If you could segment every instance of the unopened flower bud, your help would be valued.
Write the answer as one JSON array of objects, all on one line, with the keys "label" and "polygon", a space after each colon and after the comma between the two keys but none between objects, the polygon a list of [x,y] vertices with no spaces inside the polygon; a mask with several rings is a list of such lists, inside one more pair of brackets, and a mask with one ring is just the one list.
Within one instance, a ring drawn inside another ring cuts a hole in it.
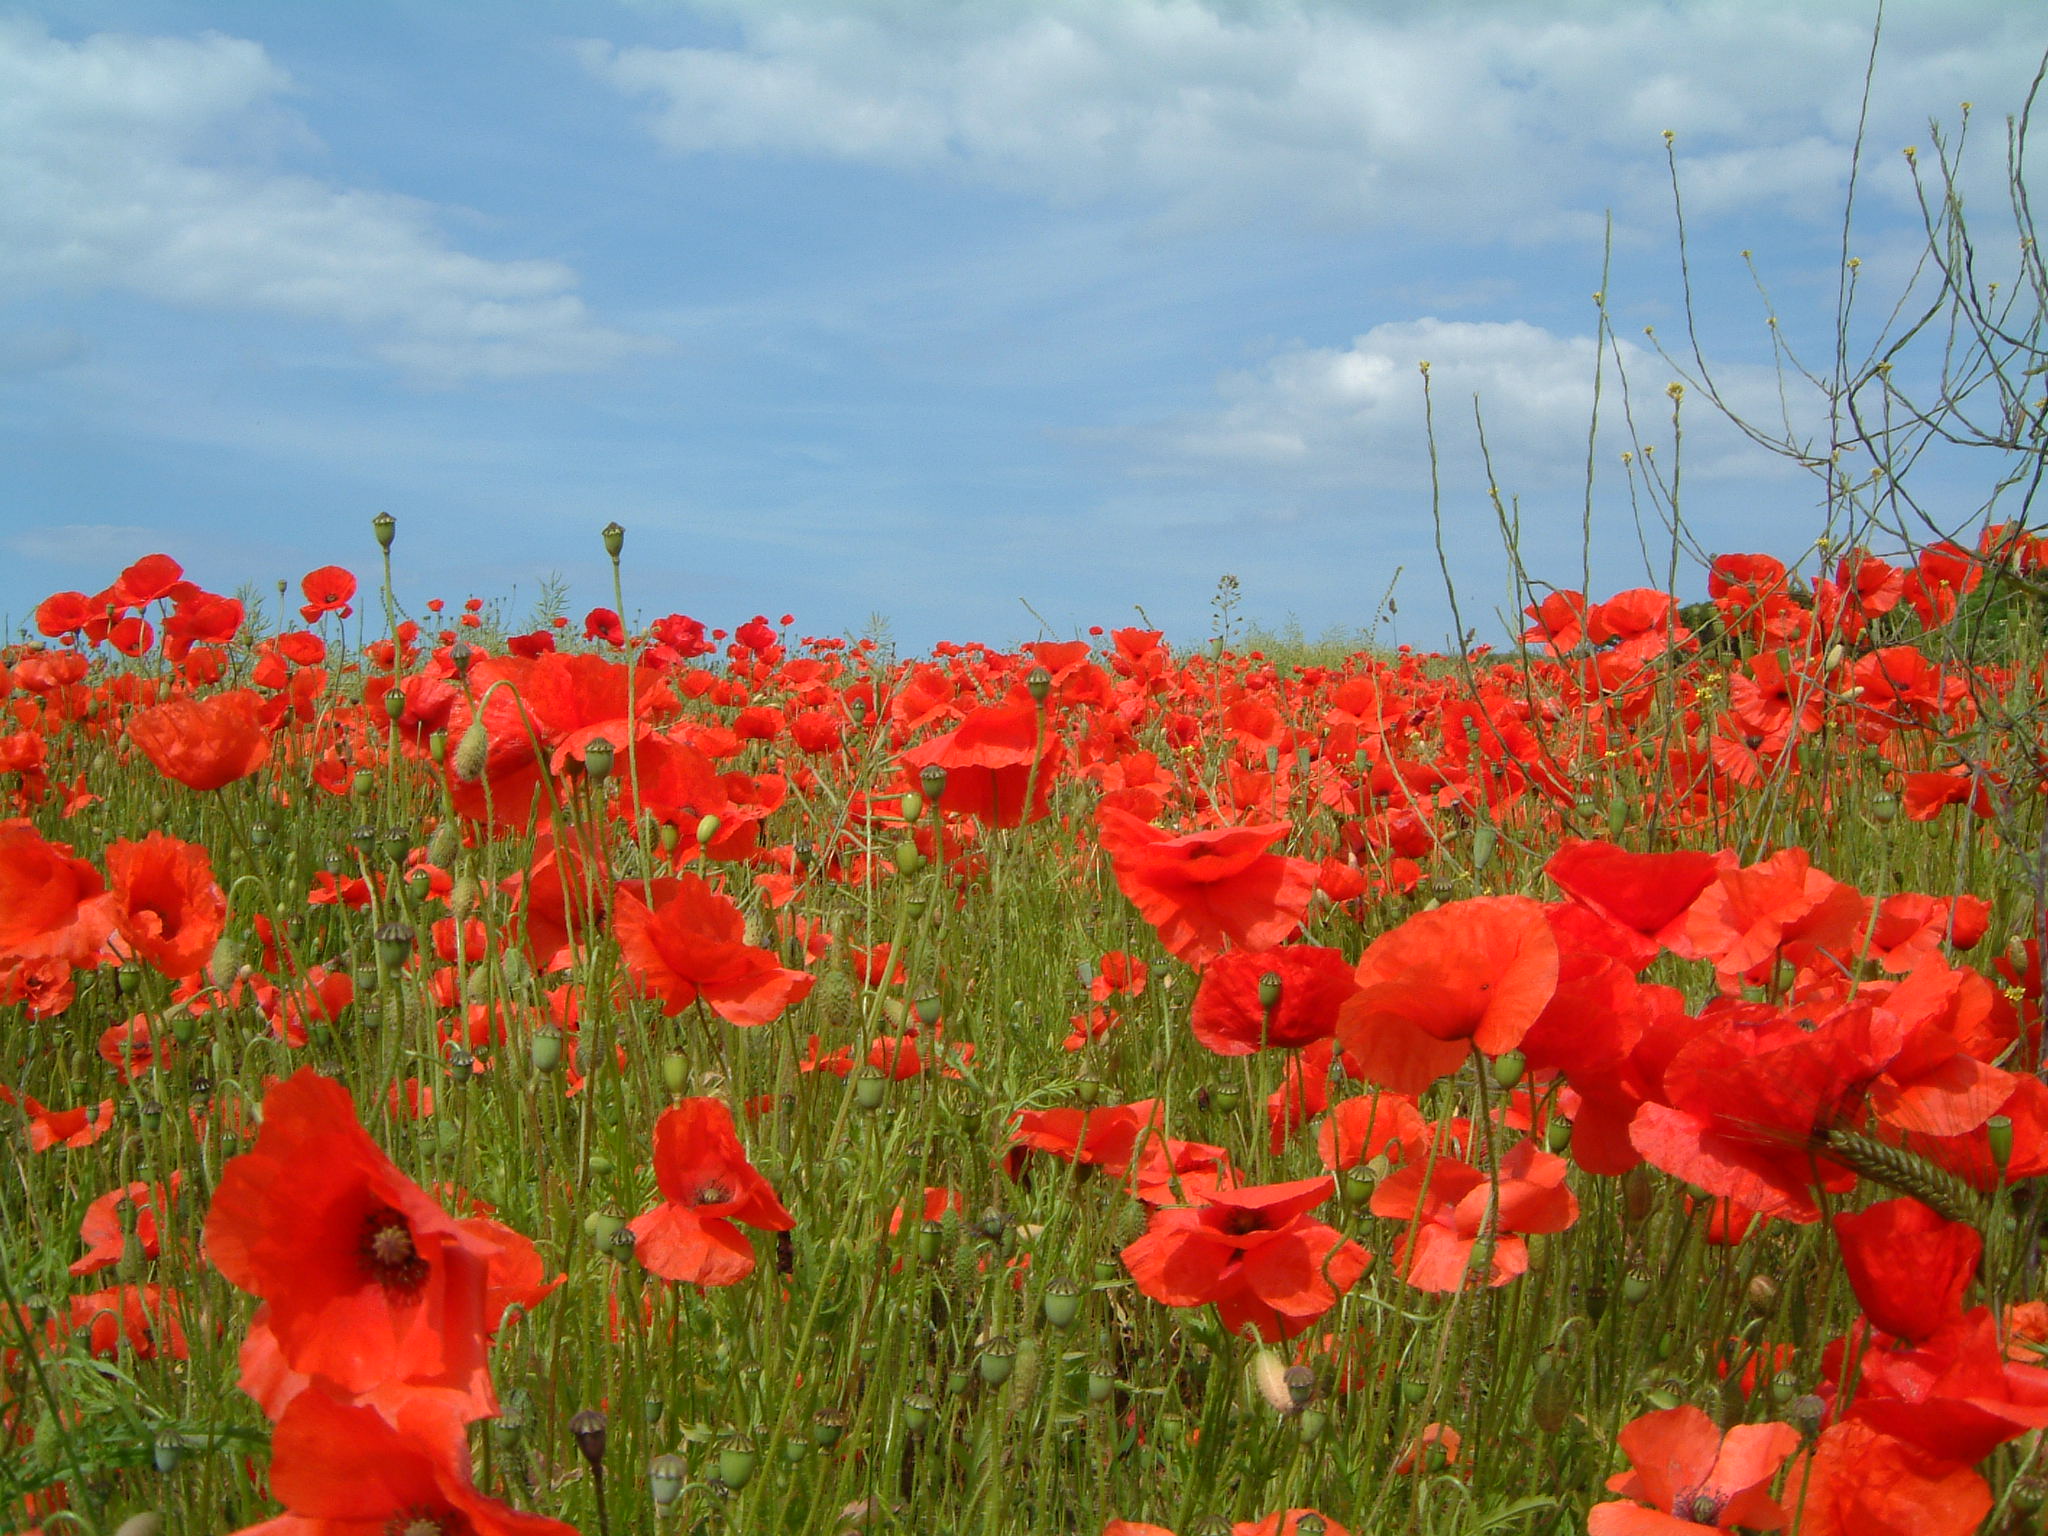
[{"label": "unopened flower bud", "polygon": [[490,747],[489,735],[481,715],[473,717],[457,745],[454,756],[454,771],[457,778],[466,783],[474,783],[482,777],[488,764]]}]

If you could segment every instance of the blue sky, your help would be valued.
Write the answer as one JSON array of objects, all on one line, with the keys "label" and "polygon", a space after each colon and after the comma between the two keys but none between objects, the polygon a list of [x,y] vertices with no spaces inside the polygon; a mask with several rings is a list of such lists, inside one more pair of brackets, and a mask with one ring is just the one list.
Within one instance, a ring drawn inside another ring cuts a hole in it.
[{"label": "blue sky", "polygon": [[[1778,408],[1762,306],[1738,252],[1753,251],[1789,340],[1825,362],[1872,7],[1837,3],[1269,4],[1187,0],[1003,0],[219,3],[0,4],[0,613],[20,617],[50,590],[100,587],[130,558],[161,548],[222,591],[334,562],[371,572],[370,516],[394,513],[401,595],[500,598],[516,620],[551,573],[569,581],[577,613],[611,593],[598,529],[626,525],[628,607],[724,623],[791,610],[805,633],[859,632],[879,613],[900,642],[1028,639],[1106,625],[1149,619],[1190,643],[1208,633],[1217,577],[1238,575],[1247,617],[1366,626],[1398,569],[1398,615],[1379,637],[1435,645],[1450,624],[1432,528],[1418,361],[1431,361],[1448,559],[1466,624],[1497,634],[1509,591],[1473,422],[1476,394],[1500,492],[1519,501],[1523,552],[1536,577],[1577,586],[1602,249],[1612,215],[1612,325],[1592,501],[1594,587],[1608,591],[1647,579],[1636,520],[1657,515],[1630,493],[1616,365],[1627,369],[1635,427],[1669,457],[1669,366],[1645,349],[1644,325],[1678,345],[1683,319],[1662,130],[1676,133],[1700,326],[1728,393],[1759,414]],[[1899,149],[1976,103],[1974,194],[1995,212],[2005,132],[2048,39],[2039,6],[2019,0],[1944,0],[1888,8],[1852,246],[1873,315],[1906,283],[1921,240]],[[1688,402],[1685,517],[1703,547],[1800,554],[1822,528],[1813,482],[1752,447]]]}]

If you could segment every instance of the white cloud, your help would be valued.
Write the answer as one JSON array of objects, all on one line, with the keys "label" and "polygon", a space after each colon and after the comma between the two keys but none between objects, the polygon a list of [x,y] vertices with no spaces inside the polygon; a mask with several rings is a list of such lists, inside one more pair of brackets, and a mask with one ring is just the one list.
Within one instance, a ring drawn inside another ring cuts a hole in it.
[{"label": "white cloud", "polygon": [[[1151,472],[1208,476],[1220,471],[1288,487],[1424,484],[1429,472],[1421,363],[1427,361],[1439,457],[1465,479],[1479,471],[1475,401],[1496,474],[1505,487],[1560,485],[1582,477],[1594,403],[1595,341],[1592,336],[1561,336],[1527,322],[1464,322],[1425,318],[1376,326],[1344,347],[1289,349],[1251,370],[1227,374],[1218,382],[1223,404],[1212,412],[1115,434]],[[1634,342],[1620,341],[1608,352],[1601,389],[1601,457],[1606,466],[1631,445],[1621,410],[1621,372],[1627,377],[1637,428],[1668,462],[1670,401],[1663,391],[1679,376],[1672,366]],[[1686,473],[1718,477],[1774,472],[1781,464],[1742,438],[1695,388],[1684,405]],[[1715,372],[1716,389],[1738,412],[1767,431],[1783,428],[1775,377],[1767,368],[1742,364]],[[1795,424],[1810,432],[1812,411],[1802,407]]]},{"label": "white cloud", "polygon": [[[1744,204],[1812,214],[1836,199],[1855,129],[1869,34],[1865,8],[1818,1],[1708,0],[1679,6],[1585,0],[1533,7],[1450,3],[1370,8],[1308,0],[1223,5],[1213,0],[982,0],[898,5],[821,0],[775,7],[703,0],[690,9],[729,14],[742,39],[735,47],[583,47],[587,67],[618,90],[649,105],[649,129],[675,152],[767,152],[945,172],[1064,202],[1137,200],[1176,217],[1223,221],[1269,216],[1404,223],[1465,235],[1543,236],[1596,230],[1608,204],[1662,208],[1661,130],[1677,130],[1701,211]],[[1872,147],[1890,153],[1967,95],[2015,102],[2039,45],[2027,8],[1985,0],[1892,7]]]},{"label": "white cloud", "polygon": [[267,312],[341,324],[360,333],[373,353],[423,379],[498,378],[602,367],[649,344],[596,323],[575,293],[575,271],[553,260],[486,260],[454,248],[439,234],[431,204],[385,192],[354,189],[275,167],[274,146],[306,135],[276,104],[290,80],[257,43],[211,33],[192,39],[98,34],[70,43],[26,22],[0,20],[0,287],[18,291],[113,289],[192,308]]}]

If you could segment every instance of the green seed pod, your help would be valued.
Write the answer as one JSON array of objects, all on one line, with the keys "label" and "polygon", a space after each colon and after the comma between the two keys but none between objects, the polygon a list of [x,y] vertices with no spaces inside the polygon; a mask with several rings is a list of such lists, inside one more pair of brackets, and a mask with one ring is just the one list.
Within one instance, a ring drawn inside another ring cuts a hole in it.
[{"label": "green seed pod", "polygon": [[999,1386],[1011,1379],[1015,1367],[1016,1345],[1008,1337],[1000,1335],[989,1339],[982,1349],[977,1362],[980,1376],[989,1386]]},{"label": "green seed pod", "polygon": [[1545,1148],[1553,1154],[1563,1155],[1571,1145],[1573,1130],[1572,1123],[1564,1118],[1553,1116],[1548,1123],[1545,1130]]},{"label": "green seed pod", "polygon": [[615,561],[621,556],[626,530],[616,521],[611,521],[601,531],[601,539],[607,555]]},{"label": "green seed pod", "polygon": [[913,839],[907,838],[898,839],[892,850],[891,858],[899,874],[909,877],[918,873],[925,867],[927,862]]},{"label": "green seed pod", "polygon": [[187,1448],[182,1437],[174,1433],[167,1433],[156,1436],[152,1448],[152,1460],[159,1474],[170,1475],[186,1460]]},{"label": "green seed pod", "polygon": [[930,1393],[920,1389],[907,1393],[903,1400],[903,1415],[906,1428],[913,1434],[921,1434],[931,1426],[936,1408],[936,1402]]},{"label": "green seed pod", "polygon": [[809,1452],[810,1447],[807,1441],[791,1437],[782,1443],[782,1457],[787,1464],[794,1465],[802,1461]]},{"label": "green seed pod", "polygon": [[1990,1117],[1985,1123],[1988,1148],[1997,1171],[2002,1181],[2010,1161],[2014,1144],[2014,1128],[2011,1118],[2002,1114]]},{"label": "green seed pod", "polygon": [[1648,1295],[1651,1289],[1651,1281],[1647,1275],[1632,1269],[1625,1277],[1622,1284],[1621,1292],[1624,1302],[1631,1306],[1641,1303]]},{"label": "green seed pod", "polygon": [[856,1105],[864,1111],[878,1110],[884,1102],[888,1079],[872,1067],[862,1070],[852,1078],[851,1085]]},{"label": "green seed pod", "polygon": [[1872,797],[1870,804],[1870,812],[1872,819],[1880,823],[1890,823],[1896,818],[1900,805],[1899,796],[1889,791],[1880,791]]},{"label": "green seed pod", "polygon": [[689,1063],[687,1057],[679,1053],[671,1052],[664,1055],[660,1064],[660,1073],[664,1085],[671,1094],[681,1094],[689,1081]]},{"label": "green seed pod", "polygon": [[1492,1067],[1492,1072],[1495,1082],[1503,1089],[1512,1090],[1521,1080],[1526,1070],[1526,1057],[1520,1050],[1511,1050],[1495,1058]]},{"label": "green seed pod", "polygon": [[1116,1386],[1114,1370],[1109,1364],[1099,1362],[1090,1367],[1086,1389],[1088,1401],[1092,1404],[1099,1405],[1109,1400],[1113,1394]]},{"label": "green seed pod", "polygon": [[737,1490],[745,1487],[751,1479],[758,1464],[758,1452],[754,1441],[745,1434],[734,1434],[721,1448],[717,1456],[718,1477],[730,1488]]},{"label": "green seed pod", "polygon": [[920,783],[925,800],[935,808],[942,799],[948,779],[947,771],[943,766],[934,763],[924,766],[920,773]]},{"label": "green seed pod", "polygon": [[1282,999],[1283,987],[1283,978],[1276,972],[1268,972],[1261,974],[1258,983],[1258,999],[1261,1009],[1269,1016],[1277,1009]]},{"label": "green seed pod", "polygon": [[922,816],[924,808],[923,796],[917,791],[913,790],[904,793],[901,797],[901,814],[905,822],[914,823]]},{"label": "green seed pod", "polygon": [[[1313,1444],[1321,1437],[1327,1425],[1328,1415],[1323,1409],[1310,1407],[1302,1410],[1298,1416],[1296,1428],[1299,1441],[1304,1444]],[[1299,1522],[1296,1527],[1297,1532],[1302,1528]]]},{"label": "green seed pod", "polygon": [[687,1479],[687,1465],[681,1456],[670,1453],[654,1457],[649,1466],[649,1491],[653,1502],[660,1508],[667,1508],[679,1498]]},{"label": "green seed pod", "polygon": [[1079,1315],[1083,1298],[1080,1287],[1071,1279],[1060,1277],[1050,1282],[1041,1298],[1041,1304],[1047,1322],[1056,1329],[1065,1330],[1073,1326]]},{"label": "green seed pod", "polygon": [[403,716],[406,706],[406,699],[401,689],[394,687],[385,692],[383,704],[388,721],[395,725]]},{"label": "green seed pod", "polygon": [[829,1450],[836,1445],[843,1434],[846,1422],[845,1415],[833,1410],[825,1410],[815,1414],[810,1430],[811,1442],[820,1448]]},{"label": "green seed pod", "polygon": [[1025,681],[1025,687],[1035,705],[1043,707],[1050,693],[1053,679],[1049,671],[1041,665],[1032,669]]},{"label": "green seed pod", "polygon": [[380,511],[371,521],[374,537],[381,548],[388,551],[392,546],[395,535],[396,520],[389,512]]},{"label": "green seed pod", "polygon": [[1421,1403],[1427,1395],[1428,1385],[1426,1381],[1410,1378],[1401,1380],[1400,1389],[1402,1398],[1409,1405],[1416,1405]]},{"label": "green seed pod", "polygon": [[585,744],[583,762],[585,772],[592,781],[601,782],[609,778],[615,765],[616,748],[607,738],[593,737]]},{"label": "green seed pod", "polygon": [[532,1067],[542,1073],[551,1073],[561,1065],[564,1052],[563,1038],[560,1032],[552,1028],[544,1028],[535,1032],[531,1038],[529,1050]]}]

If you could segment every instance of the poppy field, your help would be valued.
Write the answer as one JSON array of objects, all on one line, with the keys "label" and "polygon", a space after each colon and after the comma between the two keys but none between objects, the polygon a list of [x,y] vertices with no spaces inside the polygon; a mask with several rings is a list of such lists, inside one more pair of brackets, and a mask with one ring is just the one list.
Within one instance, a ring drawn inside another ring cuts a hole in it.
[{"label": "poppy field", "polygon": [[679,613],[631,626],[626,531],[606,528],[616,604],[514,633],[478,600],[401,614],[391,580],[404,529],[380,516],[361,573],[328,566],[263,603],[201,590],[163,553],[40,604],[31,638],[0,651],[0,1351],[0,1502],[7,1530],[405,1536],[655,1532],[1504,1533],[1790,1530],[1813,1536],[2038,1532],[2048,1491],[2047,1089],[2042,1069],[2045,539],[2013,525],[1909,551],[1720,556],[1696,605],[1661,590],[1544,593],[1510,648],[1317,656],[1170,646],[1150,629],[910,657],[756,616],[726,632]]}]

